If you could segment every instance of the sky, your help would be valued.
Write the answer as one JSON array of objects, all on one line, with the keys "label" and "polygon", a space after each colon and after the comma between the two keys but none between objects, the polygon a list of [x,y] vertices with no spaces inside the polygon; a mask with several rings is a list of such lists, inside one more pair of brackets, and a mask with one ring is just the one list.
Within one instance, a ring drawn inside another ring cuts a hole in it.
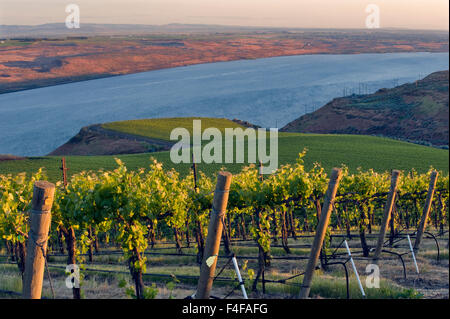
[{"label": "sky", "polygon": [[283,0],[0,0],[0,24],[33,25],[58,22],[64,23],[67,15],[64,8],[69,4],[77,4],[80,9],[80,23],[145,24],[159,25],[173,23],[234,25],[249,26],[289,27],[310,28],[364,28],[366,19],[369,14],[365,11],[368,4],[377,4],[380,9],[380,27],[385,28],[432,29],[449,30],[449,0]]}]

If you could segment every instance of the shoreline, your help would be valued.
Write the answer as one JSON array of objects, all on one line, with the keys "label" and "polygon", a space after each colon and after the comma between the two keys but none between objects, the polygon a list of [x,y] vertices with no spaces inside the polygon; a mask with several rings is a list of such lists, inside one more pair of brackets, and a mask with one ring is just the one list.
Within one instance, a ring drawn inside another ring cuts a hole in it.
[{"label": "shoreline", "polygon": [[[148,69],[136,72],[128,72],[117,74],[90,74],[74,76],[49,78],[18,82],[5,83],[5,84],[0,83],[0,95],[31,90],[36,89],[74,83],[120,76],[130,75],[144,73],[154,71],[173,69],[191,66],[217,63],[221,63],[243,61],[286,57],[301,56],[324,55],[350,55],[373,54],[423,53],[449,53],[449,51],[426,51],[418,50],[416,51],[399,51],[393,52],[389,51],[371,52],[355,52],[345,53],[323,52],[298,54],[270,55],[262,57],[242,59],[233,59],[217,61],[209,61],[194,63],[188,63],[183,65]],[[4,84],[7,88],[1,88]],[[11,88],[7,87],[11,84]]]}]

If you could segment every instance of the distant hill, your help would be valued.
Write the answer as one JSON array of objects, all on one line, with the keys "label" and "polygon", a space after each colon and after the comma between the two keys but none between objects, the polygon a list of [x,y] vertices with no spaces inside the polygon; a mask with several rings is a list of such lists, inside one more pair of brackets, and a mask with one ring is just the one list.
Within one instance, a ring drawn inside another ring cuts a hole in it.
[{"label": "distant hill", "polygon": [[376,93],[368,95],[353,95],[335,99],[313,113],[307,114],[291,122],[280,130],[286,132],[316,133],[377,135],[422,143],[428,143],[438,146],[449,145],[449,70],[434,73],[415,83],[409,83],[390,89],[380,89]]},{"label": "distant hill", "polygon": [[130,24],[115,24],[85,23],[81,22],[80,28],[68,29],[63,21],[56,23],[49,23],[37,25],[4,25],[0,24],[0,38],[22,37],[50,37],[73,36],[117,35],[168,34],[176,34],[191,33],[195,34],[204,33],[224,33],[255,32],[262,33],[269,32],[298,33],[302,34],[307,33],[313,33],[318,37],[333,35],[333,37],[338,37],[344,39],[352,38],[362,40],[365,42],[373,37],[401,41],[403,45],[411,45],[405,41],[421,40],[425,42],[432,41],[436,41],[445,45],[448,51],[448,31],[444,30],[418,30],[395,28],[385,28],[368,30],[366,29],[344,29],[322,28],[289,28],[273,27],[251,26],[227,25],[199,24],[188,24],[174,23],[162,25]]},{"label": "distant hill", "polygon": [[254,28],[226,26],[204,25],[174,24],[162,25],[123,24],[107,24],[85,23],[81,23],[79,29],[68,29],[64,23],[50,23],[38,25],[0,25],[0,37],[35,37],[46,36],[50,37],[59,36],[82,35],[88,36],[97,35],[121,35],[136,34],[159,33],[175,33],[186,32],[193,33],[210,31],[215,32],[251,30],[256,29]]}]

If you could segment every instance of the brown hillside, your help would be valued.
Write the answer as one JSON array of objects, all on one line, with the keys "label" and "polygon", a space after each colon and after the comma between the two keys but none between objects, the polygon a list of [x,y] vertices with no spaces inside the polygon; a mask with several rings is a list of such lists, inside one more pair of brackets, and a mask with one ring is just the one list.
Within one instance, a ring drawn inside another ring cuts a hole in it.
[{"label": "brown hillside", "polygon": [[381,89],[374,94],[366,95],[354,95],[342,98],[337,98],[316,111],[301,117],[283,127],[280,131],[291,132],[319,133],[379,135],[419,142],[426,142],[436,145],[448,145],[449,137],[449,70],[433,73],[422,80],[412,83],[405,84],[391,89]]},{"label": "brown hillside", "polygon": [[100,124],[96,124],[82,128],[78,134],[72,138],[66,143],[47,155],[53,156],[76,155],[106,155],[129,154],[152,152],[158,151],[169,150],[173,143],[165,141],[138,136],[120,132],[104,129]]},{"label": "brown hillside", "polygon": [[[344,54],[402,52],[448,52],[448,35],[442,32],[406,31],[370,31],[364,30],[294,31],[288,32],[280,30],[246,32],[214,33],[205,28],[204,33],[200,34],[181,33],[116,36],[42,38],[0,39],[0,93],[10,92],[72,82],[125,74],[204,63],[293,55],[314,54]],[[0,33],[7,26],[0,26]]]}]

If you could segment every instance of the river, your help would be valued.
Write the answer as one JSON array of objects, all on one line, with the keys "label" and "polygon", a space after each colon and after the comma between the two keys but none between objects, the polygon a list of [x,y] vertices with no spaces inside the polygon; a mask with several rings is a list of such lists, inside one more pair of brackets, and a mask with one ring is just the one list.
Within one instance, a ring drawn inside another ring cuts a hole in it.
[{"label": "river", "polygon": [[91,124],[122,120],[159,117],[203,116],[236,118],[266,127],[281,127],[305,113],[319,108],[336,97],[353,93],[372,93],[381,88],[388,88],[416,80],[436,71],[448,69],[449,53],[389,53],[383,54],[331,55],[303,55],[194,65],[66,84],[0,95],[0,154],[11,154],[27,156],[38,156],[47,154],[65,142],[79,131],[81,127]]}]

